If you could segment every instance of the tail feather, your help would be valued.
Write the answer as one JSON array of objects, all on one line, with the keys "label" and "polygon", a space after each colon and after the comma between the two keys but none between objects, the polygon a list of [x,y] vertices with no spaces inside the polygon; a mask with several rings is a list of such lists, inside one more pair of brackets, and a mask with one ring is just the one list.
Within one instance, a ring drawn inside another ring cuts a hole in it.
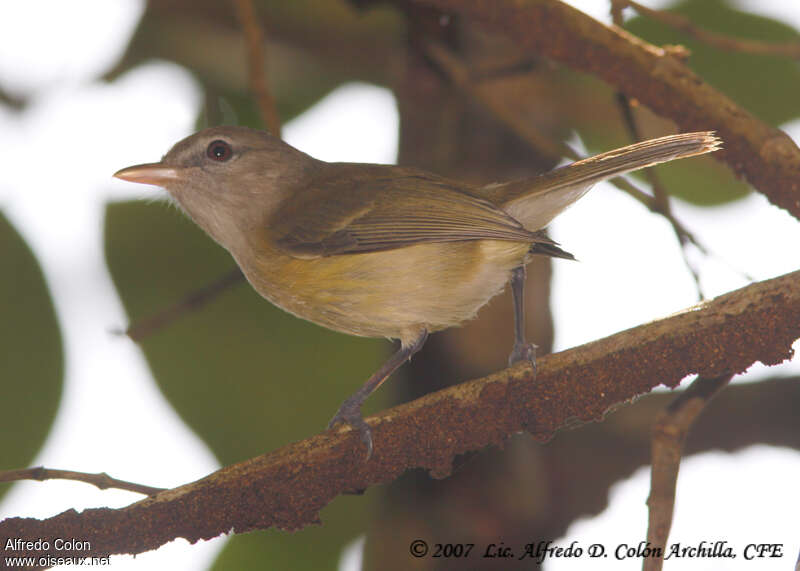
[{"label": "tail feather", "polygon": [[581,197],[597,182],[632,171],[672,160],[704,154],[718,150],[723,142],[711,131],[667,136],[638,143],[581,160],[531,179],[516,181],[500,185],[491,185],[483,188],[483,196],[506,211],[530,230],[542,229],[558,214]]},{"label": "tail feather", "polygon": [[554,244],[533,243],[529,249],[529,253],[545,255],[552,257],[561,258],[575,261],[576,259],[574,255],[562,249],[558,246]]}]

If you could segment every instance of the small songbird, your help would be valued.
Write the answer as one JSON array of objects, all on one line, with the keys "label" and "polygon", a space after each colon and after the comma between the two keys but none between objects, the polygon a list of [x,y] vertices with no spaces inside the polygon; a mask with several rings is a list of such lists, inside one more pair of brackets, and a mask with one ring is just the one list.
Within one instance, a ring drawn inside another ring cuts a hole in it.
[{"label": "small songbird", "polygon": [[373,444],[370,429],[360,413],[363,402],[401,365],[422,347],[429,333],[456,326],[469,319],[510,281],[515,313],[515,340],[508,364],[526,360],[535,366],[535,345],[526,342],[522,301],[526,264],[533,254],[573,259],[541,230],[557,215],[601,180],[651,165],[718,150],[721,142],[712,132],[679,134],[642,142],[579,161],[533,178],[481,187],[455,181],[413,168],[375,164],[329,163],[315,159],[267,133],[243,127],[224,126],[205,129],[177,143],[160,162],[127,167],[113,176],[128,181],[162,186],[200,227],[230,252],[253,287],[266,299],[292,314],[337,331],[360,336],[399,339],[400,347],[358,391],[344,401],[328,427],[343,421],[359,431],[370,456]]}]

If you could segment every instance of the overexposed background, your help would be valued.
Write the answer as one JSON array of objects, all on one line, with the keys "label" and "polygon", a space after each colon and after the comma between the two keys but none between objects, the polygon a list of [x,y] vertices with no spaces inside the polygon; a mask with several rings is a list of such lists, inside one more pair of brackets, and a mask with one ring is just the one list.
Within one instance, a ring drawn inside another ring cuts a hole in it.
[{"label": "overexposed background", "polygon": [[[0,80],[8,91],[31,98],[31,104],[20,114],[0,107],[0,147],[4,152],[0,177],[0,208],[34,251],[54,299],[66,350],[65,392],[51,435],[34,464],[108,474],[156,486],[174,486],[203,476],[217,467],[212,454],[185,426],[160,393],[136,344],[109,332],[128,323],[104,261],[102,235],[104,204],[136,197],[152,199],[159,191],[110,179],[119,167],[156,160],[175,142],[191,132],[202,103],[200,88],[186,71],[171,63],[148,63],[108,84],[97,80],[122,54],[144,8],[140,0],[74,0],[70,2],[0,0]],[[555,350],[574,346],[685,308],[695,302],[695,290],[667,223],[612,187],[601,185],[551,225],[553,236],[582,261],[576,264],[556,261],[552,302],[557,334]],[[686,459],[682,464],[672,541],[727,540],[738,549],[751,542],[784,543],[785,558],[757,562],[758,569],[788,568],[800,547],[795,522],[800,506],[795,483],[800,480],[800,453],[760,445],[734,454],[709,452]],[[785,244],[800,243],[800,223],[755,193],[733,204],[709,210],[676,202],[675,213],[718,257],[701,261],[703,286],[711,297],[746,285],[737,268],[761,280],[800,268],[800,249],[786,249]],[[398,117],[390,91],[355,83],[339,89],[285,128],[285,140],[320,159],[391,163],[396,159]],[[616,544],[624,536],[634,545],[645,528],[649,473],[643,468],[612,489],[610,507],[598,517],[575,523],[559,544],[571,542]],[[0,505],[0,516],[50,516],[69,508],[127,505],[141,496],[119,491],[100,491],[79,482],[18,483]],[[113,556],[112,568],[199,570],[210,563],[225,540],[221,538],[193,546],[181,540],[137,557]],[[780,0],[740,1],[747,10],[773,15],[800,29],[800,7]],[[609,20],[607,0],[572,2],[600,20]],[[587,559],[549,561],[550,571],[586,566]],[[754,563],[739,559],[712,564],[715,569],[753,568]],[[355,538],[342,566],[355,568],[361,543]],[[768,375],[800,373],[797,362],[769,369]],[[762,366],[734,382],[752,382],[766,375]],[[682,561],[681,567],[708,568],[708,559]],[[783,126],[796,141],[800,140],[800,122]],[[628,560],[613,567],[639,568],[639,560]],[[758,241],[741,228],[758,228]],[[691,517],[684,517],[684,506],[691,506]]]}]

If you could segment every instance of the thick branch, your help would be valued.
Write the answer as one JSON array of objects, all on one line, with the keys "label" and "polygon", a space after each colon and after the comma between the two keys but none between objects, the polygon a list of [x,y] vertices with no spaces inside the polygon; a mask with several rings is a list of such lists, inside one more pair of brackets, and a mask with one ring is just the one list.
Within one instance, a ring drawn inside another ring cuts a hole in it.
[{"label": "thick branch", "polygon": [[524,49],[532,50],[575,69],[597,75],[619,90],[645,104],[657,113],[673,120],[684,130],[717,130],[725,143],[725,150],[714,154],[766,195],[770,201],[800,218],[800,150],[786,134],[763,123],[706,83],[682,63],[663,50],[617,28],[608,27],[558,0],[404,0],[412,3],[433,6],[445,12],[457,13],[505,35]]},{"label": "thick branch", "polygon": [[358,435],[346,428],[329,431],[250,460],[221,469],[201,480],[161,493],[121,509],[88,509],[79,514],[74,509],[48,519],[10,518],[0,523],[0,542],[9,537],[23,539],[77,537],[91,541],[94,556],[144,552],[181,536],[192,542],[235,530],[239,532],[272,527],[293,530],[319,521],[319,511],[338,495],[395,479],[408,468],[427,467],[436,478],[448,476],[455,455],[503,443],[508,435],[525,429],[542,441],[551,438],[557,429],[574,420],[599,420],[612,407],[661,384],[674,387],[687,375],[717,376],[742,372],[757,360],[774,365],[792,356],[791,343],[800,336],[800,271],[743,288],[674,316],[634,328],[583,346],[539,359],[537,378],[533,381],[530,367],[522,365],[440,391],[370,418],[376,448],[371,460],[365,463]]}]

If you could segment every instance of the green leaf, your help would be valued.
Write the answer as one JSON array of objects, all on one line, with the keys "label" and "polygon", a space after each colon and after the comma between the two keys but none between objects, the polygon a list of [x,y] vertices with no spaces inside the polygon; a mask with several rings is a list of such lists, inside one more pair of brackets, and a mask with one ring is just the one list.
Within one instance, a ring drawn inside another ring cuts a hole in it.
[{"label": "green leaf", "polygon": [[[45,440],[55,417],[62,390],[64,368],[61,338],[54,308],[40,268],[32,252],[5,217],[0,214],[0,253],[5,269],[0,285],[0,301],[3,315],[0,322],[0,383],[2,394],[0,401],[0,434],[4,434],[0,469],[27,468]],[[7,491],[11,485],[3,484],[0,488],[0,496]]]},{"label": "green leaf", "polygon": [[[800,91],[800,65],[790,58],[749,54],[735,51],[725,51],[700,42],[677,30],[646,17],[636,17],[625,24],[628,30],[657,45],[680,44],[692,51],[687,64],[706,81],[762,120],[775,127],[799,116],[798,95]],[[777,43],[800,40],[800,34],[785,23],[736,9],[724,0],[693,0],[677,4],[670,10],[685,16],[698,27],[736,39],[746,39]]]}]

